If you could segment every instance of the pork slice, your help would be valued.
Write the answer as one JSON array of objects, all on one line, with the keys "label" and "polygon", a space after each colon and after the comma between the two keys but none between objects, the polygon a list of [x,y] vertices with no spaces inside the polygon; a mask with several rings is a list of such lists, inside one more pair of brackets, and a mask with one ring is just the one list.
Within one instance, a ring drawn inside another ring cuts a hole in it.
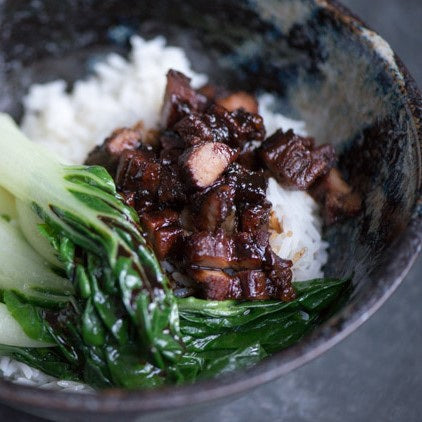
[{"label": "pork slice", "polygon": [[199,230],[214,231],[218,228],[224,226],[227,232],[232,232],[234,228],[234,223],[233,216],[235,216],[235,207],[234,203],[235,195],[235,190],[231,187],[227,185],[218,186],[207,193],[206,193],[202,199],[199,211],[196,215],[195,221]]},{"label": "pork slice", "polygon": [[183,247],[184,239],[184,230],[177,224],[173,224],[171,225],[162,227],[157,229],[152,235],[150,240],[152,244],[155,253],[158,259],[162,260],[170,258],[179,258]]},{"label": "pork slice", "polygon": [[212,268],[221,269],[232,268],[235,263],[235,258],[232,238],[221,230],[220,230],[215,233],[206,232],[202,231],[194,234],[187,239],[185,250],[185,260],[187,264],[191,266]]},{"label": "pork slice", "polygon": [[260,115],[253,113],[249,113],[242,109],[235,110],[230,112],[223,107],[216,104],[208,109],[207,113],[213,117],[216,126],[221,127],[226,127],[229,133],[228,144],[234,148],[241,147],[246,143],[250,141],[262,141],[265,137],[265,129],[262,117]]},{"label": "pork slice", "polygon": [[237,157],[238,151],[231,148],[224,143],[214,142],[209,142],[193,146],[187,150],[180,156],[179,163],[182,167],[186,180],[190,186],[196,189],[203,189],[213,184]]},{"label": "pork slice", "polygon": [[167,81],[161,115],[161,123],[163,127],[170,128],[178,121],[186,115],[194,111],[203,109],[207,103],[206,97],[194,90],[190,85],[190,79],[180,72],[171,69],[167,74]]},{"label": "pork slice", "polygon": [[264,300],[269,298],[266,287],[267,279],[266,275],[263,271],[257,270],[250,270],[246,271],[241,271],[236,273],[236,275],[239,279],[241,284],[242,290],[242,297],[247,300]]},{"label": "pork slice", "polygon": [[241,222],[241,231],[247,232],[254,233],[261,230],[268,231],[270,214],[272,204],[265,200],[259,204],[249,205],[244,208],[241,212],[240,220]]},{"label": "pork slice", "polygon": [[229,94],[229,95],[217,97],[215,103],[225,108],[230,112],[241,109],[249,113],[258,114],[258,103],[255,96],[249,94],[244,91],[238,91]]},{"label": "pork slice", "polygon": [[199,144],[203,142],[227,142],[230,136],[229,131],[226,125],[217,120],[215,115],[207,113],[191,113],[179,121],[174,127],[175,132],[183,139],[187,146],[191,146]]},{"label": "pork slice", "polygon": [[268,181],[263,171],[257,171],[257,172],[249,170],[237,163],[233,163],[229,168],[226,174],[226,183],[232,186],[236,189],[236,203],[260,203],[266,200],[266,192]]},{"label": "pork slice", "polygon": [[143,228],[147,233],[147,235],[152,235],[153,232],[161,228],[180,223],[180,218],[179,213],[171,209],[168,208],[163,210],[157,211],[152,211],[143,213],[140,217],[140,221]]},{"label": "pork slice", "polygon": [[233,258],[232,268],[237,270],[246,269],[261,269],[265,257],[265,252],[268,241],[260,242],[252,233],[240,232],[232,236],[234,260]]},{"label": "pork slice", "polygon": [[186,187],[182,179],[181,175],[181,171],[175,163],[170,165],[163,165],[162,167],[160,183],[157,191],[158,201],[159,204],[165,204],[173,206],[180,208],[185,204],[187,200],[186,191]]},{"label": "pork slice", "polygon": [[341,174],[336,168],[332,168],[329,173],[314,186],[311,192],[312,196],[320,202],[323,206],[324,221],[329,225],[345,218],[355,216],[361,211],[362,205],[362,199],[358,192],[354,191],[352,187],[344,180]]},{"label": "pork slice", "polygon": [[153,195],[157,193],[160,181],[161,173],[161,164],[147,152],[143,151],[124,151],[120,158],[116,176],[116,184],[119,190],[124,192],[133,191]]},{"label": "pork slice", "polygon": [[260,157],[258,150],[254,141],[249,142],[245,143],[236,161],[238,163],[243,167],[249,170],[254,171],[260,171],[264,166]]},{"label": "pork slice", "polygon": [[241,298],[242,293],[240,283],[238,278],[227,274],[220,270],[198,269],[191,269],[188,273],[199,285],[201,289],[203,298],[210,300],[216,300],[237,299]]},{"label": "pork slice", "polygon": [[85,161],[85,164],[90,165],[100,165],[106,168],[107,171],[113,176],[115,176],[119,159],[123,152],[127,150],[136,150],[141,144],[141,133],[136,130],[125,128],[116,129],[108,138],[106,138],[102,145],[95,147],[89,154]]},{"label": "pork slice", "polygon": [[272,298],[287,302],[295,299],[296,294],[292,284],[292,261],[283,259],[274,253],[268,245],[266,253],[266,259],[265,266],[268,278],[267,281],[267,293]]},{"label": "pork slice", "polygon": [[334,148],[330,145],[324,145],[319,147],[315,147],[313,138],[299,136],[294,134],[292,130],[285,132],[278,130],[270,137],[263,142],[260,153],[261,157],[268,168],[281,185],[285,186],[297,188],[301,190],[307,190],[320,178],[329,172],[333,165],[335,160],[335,153]]}]

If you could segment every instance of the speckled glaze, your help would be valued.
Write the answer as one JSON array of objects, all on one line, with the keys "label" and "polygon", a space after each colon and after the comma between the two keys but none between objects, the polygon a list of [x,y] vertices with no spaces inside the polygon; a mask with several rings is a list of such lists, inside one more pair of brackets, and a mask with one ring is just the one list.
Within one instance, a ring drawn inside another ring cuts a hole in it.
[{"label": "speckled glaze", "polygon": [[422,107],[421,96],[404,66],[385,41],[335,1],[323,0],[273,0],[249,1],[227,0],[174,2],[157,0],[143,1],[19,1],[0,1],[0,109],[20,117],[22,95],[32,82],[42,82],[60,77],[71,81],[86,74],[91,62],[110,50],[124,52],[129,34],[138,33],[148,37],[163,33],[170,42],[186,49],[197,71],[206,71],[215,82],[244,89],[273,91],[279,98],[278,108],[289,116],[305,119],[309,132],[319,140],[335,143],[341,153],[339,164],[343,172],[364,197],[364,209],[361,215],[326,231],[331,247],[327,274],[339,276],[353,275],[353,291],[342,308],[311,334],[295,346],[276,354],[250,370],[188,386],[151,391],[129,392],[114,390],[87,396],[44,391],[0,381],[0,400],[20,409],[55,420],[113,420],[123,417],[127,420],[186,420],[186,415],[199,415],[202,409],[280,376],[319,355],[353,331],[381,306],[403,279],[421,248],[422,234],[422,215],[420,205],[421,173]]}]

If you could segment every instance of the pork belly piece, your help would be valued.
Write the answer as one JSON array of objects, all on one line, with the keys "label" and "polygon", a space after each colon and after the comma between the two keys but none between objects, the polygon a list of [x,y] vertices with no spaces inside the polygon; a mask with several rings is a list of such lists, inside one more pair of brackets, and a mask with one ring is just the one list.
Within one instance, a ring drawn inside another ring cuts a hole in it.
[{"label": "pork belly piece", "polygon": [[229,95],[216,98],[215,103],[225,108],[229,111],[233,111],[241,109],[249,113],[258,114],[258,102],[254,96],[243,91],[238,91],[230,94]]},{"label": "pork belly piece", "polygon": [[295,299],[296,294],[292,284],[292,261],[282,259],[272,251],[270,247],[268,247],[266,253],[266,260],[265,265],[268,278],[267,281],[267,293],[272,298],[287,302]]},{"label": "pork belly piece", "polygon": [[199,210],[195,216],[195,220],[198,230],[215,231],[217,228],[224,227],[225,231],[229,233],[234,230],[235,216],[235,211],[236,209],[234,203],[235,195],[235,191],[231,186],[225,185],[218,186],[207,193],[203,196]]},{"label": "pork belly piece", "polygon": [[146,212],[140,216],[140,220],[142,227],[146,232],[149,237],[153,232],[163,227],[166,227],[172,225],[178,225],[180,222],[180,218],[179,213],[171,209],[168,208],[163,210]]},{"label": "pork belly piece", "polygon": [[230,135],[229,130],[224,121],[217,119],[215,115],[210,113],[191,113],[179,121],[177,123],[174,127],[174,131],[185,141],[186,145],[191,146],[206,142],[228,142]]},{"label": "pork belly piece", "polygon": [[252,233],[240,232],[233,235],[232,237],[234,256],[232,268],[237,270],[244,269],[260,269],[265,258],[265,253],[268,240],[261,242]]},{"label": "pork belly piece", "polygon": [[90,165],[100,165],[106,168],[109,173],[114,177],[116,173],[117,167],[121,154],[126,150],[136,150],[141,144],[141,135],[140,131],[126,128],[115,129],[108,138],[106,138],[102,145],[95,147],[89,154],[85,161],[85,164]]},{"label": "pork belly piece", "polygon": [[173,165],[164,165],[162,166],[160,183],[158,188],[157,195],[158,204],[165,204],[178,207],[176,208],[182,207],[185,203],[187,199],[186,194],[186,187],[182,180],[181,171],[177,165],[171,164]]},{"label": "pork belly piece", "polygon": [[261,170],[264,166],[260,157],[258,148],[256,146],[255,142],[251,141],[244,144],[244,145],[236,161],[238,163],[243,167],[249,170],[256,171]]},{"label": "pork belly piece", "polygon": [[285,133],[279,129],[270,137],[264,141],[261,147],[261,156],[267,167],[278,181],[281,185],[289,187],[295,187],[301,190],[307,190],[318,179],[328,173],[335,161],[335,153],[334,148],[330,145],[323,145],[316,147],[312,138],[301,137],[290,130]]},{"label": "pork belly piece", "polygon": [[254,95],[248,93],[244,91],[231,92],[221,87],[210,84],[206,84],[197,91],[205,96],[206,96],[211,103],[215,103],[225,108],[229,111],[233,111],[241,108],[248,112],[253,113],[258,113],[258,103]]},{"label": "pork belly piece", "polygon": [[179,156],[181,155],[186,147],[185,141],[174,131],[164,131],[159,138],[159,143],[161,147],[160,156],[163,165],[172,164],[177,164]]},{"label": "pork belly piece", "polygon": [[332,168],[329,173],[314,186],[311,192],[312,196],[323,205],[324,221],[329,225],[334,223],[344,218],[355,216],[359,213],[362,207],[362,201],[359,193],[353,191],[352,187],[344,180],[341,174],[336,168]]},{"label": "pork belly piece", "polygon": [[266,192],[268,181],[263,171],[256,172],[246,169],[237,163],[233,163],[229,168],[226,174],[226,183],[235,188],[236,192],[236,203],[259,203],[265,201],[266,197]]},{"label": "pork belly piece", "polygon": [[270,214],[271,208],[271,204],[266,200],[259,204],[250,205],[241,210],[240,219],[240,229],[245,232],[253,233],[259,231],[268,231]]},{"label": "pork belly piece", "polygon": [[230,93],[227,89],[221,86],[208,83],[201,87],[197,90],[200,94],[204,95],[208,99],[210,103],[214,103],[217,98],[224,97],[228,96]]},{"label": "pork belly piece", "polygon": [[237,157],[238,152],[223,143],[215,142],[208,142],[191,147],[182,154],[179,159],[179,165],[181,165],[187,182],[194,188],[199,189],[203,189],[213,184]]},{"label": "pork belly piece", "polygon": [[214,104],[204,113],[191,113],[187,115],[175,124],[174,129],[185,141],[187,145],[191,146],[203,142],[224,142],[235,148],[241,147],[246,143],[250,141],[262,141],[265,136],[265,130],[261,116],[247,112],[241,109],[230,112],[223,107]]},{"label": "pork belly piece", "polygon": [[234,247],[231,237],[223,232],[222,230],[218,230],[216,233],[204,232],[205,231],[195,233],[187,239],[185,250],[185,259],[188,265],[211,268],[222,269],[232,268],[235,264]]},{"label": "pork belly piece", "polygon": [[168,258],[180,256],[183,245],[184,239],[184,230],[180,226],[176,225],[170,225],[159,229],[154,232],[150,240],[153,248],[159,260],[163,260]]},{"label": "pork belly piece", "polygon": [[250,113],[242,109],[240,109],[230,112],[223,107],[216,104],[208,109],[207,113],[214,116],[215,120],[219,126],[226,126],[229,132],[229,138],[228,142],[231,147],[242,147],[246,142],[253,141],[262,141],[265,137],[265,129],[262,117],[258,114]]},{"label": "pork belly piece", "polygon": [[124,151],[120,158],[116,176],[116,184],[119,191],[126,192],[137,192],[138,194],[151,197],[157,193],[160,184],[161,172],[161,164],[153,157],[149,151],[138,150],[136,151]]},{"label": "pork belly piece", "polygon": [[248,271],[241,271],[236,273],[236,275],[239,279],[241,284],[242,290],[242,298],[248,300],[264,300],[269,298],[266,285],[267,283],[267,279],[266,275],[263,271],[257,270],[250,270]]},{"label": "pork belly piece", "polygon": [[140,216],[141,225],[145,232],[147,239],[151,244],[159,260],[162,260],[172,256],[177,255],[178,250],[182,245],[184,236],[184,232],[180,225],[180,218],[178,213],[170,209],[166,209],[159,211],[143,212]]},{"label": "pork belly piece", "polygon": [[259,269],[264,261],[265,248],[255,240],[253,236],[248,233],[238,233],[233,235],[229,235],[222,230],[218,230],[214,233],[206,232],[199,232],[192,235],[186,242],[185,255],[186,261],[188,265],[202,267],[222,269],[232,269],[236,270],[249,269]]},{"label": "pork belly piece", "polygon": [[171,127],[184,116],[194,111],[201,110],[206,106],[207,102],[206,97],[194,90],[190,85],[190,78],[175,70],[170,70],[167,74],[167,82],[161,114],[162,127]]},{"label": "pork belly piece", "polygon": [[212,300],[241,299],[242,295],[242,291],[239,279],[235,276],[231,276],[220,270],[198,269],[193,269],[188,272],[189,276],[193,278],[199,285],[202,291],[202,295],[205,299]]}]

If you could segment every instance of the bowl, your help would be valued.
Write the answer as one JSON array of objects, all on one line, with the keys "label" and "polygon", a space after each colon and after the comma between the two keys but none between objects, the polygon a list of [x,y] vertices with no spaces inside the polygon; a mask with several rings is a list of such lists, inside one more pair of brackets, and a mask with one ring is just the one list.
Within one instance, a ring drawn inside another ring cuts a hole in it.
[{"label": "bowl", "polygon": [[344,276],[352,274],[353,290],[339,309],[327,321],[296,345],[273,355],[251,369],[190,385],[147,391],[110,390],[90,395],[73,394],[41,390],[0,380],[0,401],[24,411],[55,420],[114,420],[119,417],[128,420],[181,420],[201,413],[204,407],[214,405],[293,370],[319,355],[347,336],[372,315],[394,291],[403,279],[421,249],[422,218],[420,198],[421,180],[422,103],[421,96],[406,68],[384,40],[337,2],[326,0],[274,0],[246,1],[228,0],[200,1],[130,0],[123,2],[113,0],[9,1],[0,3],[0,109],[19,119],[22,111],[22,97],[30,84],[60,78],[72,81],[87,74],[93,62],[109,51],[126,52],[130,34],[138,33],[148,39],[162,33],[170,44],[184,47],[196,71],[207,71],[213,81],[229,87],[273,92],[278,98],[278,109],[291,117],[305,119],[309,131],[317,140],[335,143],[340,154],[339,165],[353,186],[360,191],[364,199],[363,211],[358,217],[330,227],[324,234],[331,244],[327,275]]}]

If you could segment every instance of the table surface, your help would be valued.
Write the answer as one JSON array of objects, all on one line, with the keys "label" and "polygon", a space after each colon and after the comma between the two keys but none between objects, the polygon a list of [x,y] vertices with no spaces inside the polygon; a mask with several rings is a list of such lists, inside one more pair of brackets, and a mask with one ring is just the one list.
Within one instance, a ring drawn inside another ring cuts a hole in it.
[{"label": "table surface", "polygon": [[[256,421],[311,422],[397,421],[422,421],[422,367],[420,360],[422,349],[422,308],[420,304],[422,297],[422,258],[420,257],[403,283],[389,301],[363,326],[341,343],[317,359],[274,382],[263,386],[224,406],[210,410],[201,416],[201,422],[219,421],[224,422]],[[350,8],[388,41],[407,66],[420,87],[422,87],[422,0],[342,0]],[[43,422],[38,419],[0,405],[0,421]],[[185,421],[190,422],[188,414]]]}]

